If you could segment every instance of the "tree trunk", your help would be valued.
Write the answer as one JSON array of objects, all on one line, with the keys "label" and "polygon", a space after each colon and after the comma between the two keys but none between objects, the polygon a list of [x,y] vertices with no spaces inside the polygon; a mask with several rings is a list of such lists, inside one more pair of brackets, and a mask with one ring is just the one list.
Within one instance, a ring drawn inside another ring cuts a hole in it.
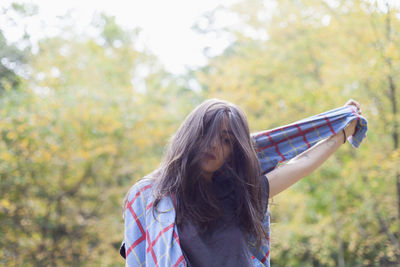
[{"label": "tree trunk", "polygon": [[[398,131],[397,110],[396,87],[393,77],[392,72],[393,74],[392,60],[389,55],[389,57],[385,57],[385,61],[389,69],[389,73],[387,77],[389,88],[388,96],[391,104],[392,114],[393,120],[392,124],[393,126],[392,130],[393,150],[398,150],[398,138],[399,134]],[[392,42],[391,37],[392,32],[391,27],[391,13],[390,6],[388,2],[386,2],[387,9],[386,24],[386,40],[389,45]],[[400,219],[400,175],[397,171],[395,174],[396,182],[397,196],[398,216],[399,221]]]}]

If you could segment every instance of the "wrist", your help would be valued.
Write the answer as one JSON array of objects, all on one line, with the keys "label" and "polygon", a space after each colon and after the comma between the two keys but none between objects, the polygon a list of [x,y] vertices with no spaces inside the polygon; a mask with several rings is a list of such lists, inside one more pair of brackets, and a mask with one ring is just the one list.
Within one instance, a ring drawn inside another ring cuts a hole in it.
[{"label": "wrist", "polygon": [[344,130],[344,134],[346,135],[346,139],[350,136],[354,135],[356,127],[357,121],[355,120],[354,119],[351,123],[346,126],[343,130]]}]

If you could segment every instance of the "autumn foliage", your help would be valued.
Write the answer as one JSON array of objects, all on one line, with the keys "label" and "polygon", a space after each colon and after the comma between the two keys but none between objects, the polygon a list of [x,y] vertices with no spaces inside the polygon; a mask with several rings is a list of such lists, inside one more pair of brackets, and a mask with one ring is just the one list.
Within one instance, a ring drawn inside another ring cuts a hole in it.
[{"label": "autumn foliage", "polygon": [[[0,28],[1,67],[0,76],[0,265],[11,266],[124,266],[118,251],[123,237],[122,203],[125,194],[133,183],[158,166],[168,140],[188,113],[204,99],[215,97],[233,101],[246,111],[253,132],[286,124],[342,105],[350,98],[357,99],[369,124],[367,138],[357,150],[346,144],[317,171],[274,199],[270,206],[272,221],[272,243],[271,262],[273,266],[395,266],[400,260],[400,166],[399,130],[400,70],[400,7],[391,2],[352,0],[328,1],[302,0],[264,1],[246,0],[230,8],[213,12],[216,18],[221,11],[236,14],[242,23],[221,29],[214,25],[211,18],[207,29],[198,29],[206,34],[213,31],[231,35],[233,42],[219,55],[210,57],[208,64],[181,75],[168,74],[152,53],[135,48],[140,29],[128,30],[117,25],[113,17],[99,16],[92,26],[97,32],[96,36],[84,35],[66,27],[61,35],[40,40],[36,51],[30,53],[6,42]],[[14,68],[8,63],[11,59],[19,63]],[[29,69],[23,76],[16,68]],[[21,5],[9,9],[25,10]]]}]

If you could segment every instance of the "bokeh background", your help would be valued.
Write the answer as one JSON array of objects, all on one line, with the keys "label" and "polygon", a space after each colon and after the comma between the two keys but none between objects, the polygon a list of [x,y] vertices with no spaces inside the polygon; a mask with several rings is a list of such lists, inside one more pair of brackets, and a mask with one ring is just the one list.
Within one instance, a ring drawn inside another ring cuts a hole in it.
[{"label": "bokeh background", "polygon": [[[318,170],[272,200],[270,208],[272,219],[271,266],[397,266],[400,261],[400,150],[399,146],[400,100],[400,6],[398,1],[354,0],[245,0],[211,8],[191,24],[191,31],[206,40],[224,40],[219,48],[212,41],[203,45],[203,61],[174,71],[142,40],[143,28],[118,24],[118,16],[95,11],[85,27],[78,23],[79,12],[68,10],[49,27],[39,5],[32,2],[10,2],[1,4],[0,25],[0,266],[124,266],[118,250],[123,236],[122,202],[125,195],[133,183],[157,167],[169,138],[192,109],[207,98],[221,98],[234,102],[246,111],[253,132],[277,127],[343,105],[350,97],[361,103],[363,115],[370,121],[367,137],[358,150],[345,144]],[[172,41],[190,50],[190,43],[185,43],[185,37],[177,39],[173,27],[163,35],[166,44]],[[154,21],[155,28],[162,27],[163,21],[149,12],[148,18]],[[35,20],[40,22],[42,32],[30,30]],[[185,4],[174,8],[185,14]],[[229,18],[230,23],[220,23]]]}]

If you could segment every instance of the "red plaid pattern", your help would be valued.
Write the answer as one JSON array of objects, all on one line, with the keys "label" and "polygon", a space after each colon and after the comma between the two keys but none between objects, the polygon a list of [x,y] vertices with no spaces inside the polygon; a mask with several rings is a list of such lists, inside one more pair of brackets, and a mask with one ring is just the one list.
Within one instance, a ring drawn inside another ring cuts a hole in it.
[{"label": "red plaid pattern", "polygon": [[[125,235],[121,254],[126,254],[127,266],[187,266],[180,246],[177,228],[175,224],[174,197],[165,197],[159,204],[159,212],[154,219],[152,207],[153,203],[152,184],[150,180],[145,179],[138,182],[130,191],[125,216]],[[344,129],[352,120],[357,119],[358,122],[354,136],[350,137],[349,142],[357,148],[367,133],[367,121],[357,113],[353,107],[349,106],[336,109],[281,127],[251,135],[257,147],[256,151],[264,174],[274,169],[277,164],[291,159],[311,147],[319,141]],[[270,266],[270,243],[267,239],[259,250],[255,250],[254,242],[250,241],[249,247],[253,255],[254,266]],[[268,211],[263,221],[264,229],[270,234],[270,219]]]}]

